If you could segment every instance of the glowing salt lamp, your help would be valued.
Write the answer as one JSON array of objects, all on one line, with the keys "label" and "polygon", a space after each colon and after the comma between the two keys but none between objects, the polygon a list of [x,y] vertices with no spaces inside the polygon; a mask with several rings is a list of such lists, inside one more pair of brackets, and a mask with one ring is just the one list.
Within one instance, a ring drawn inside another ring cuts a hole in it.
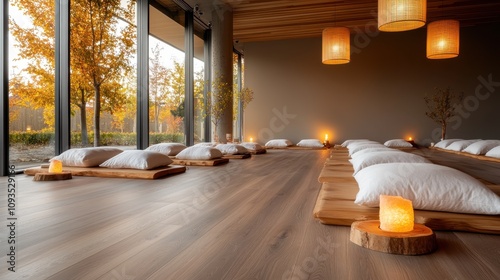
[{"label": "glowing salt lamp", "polygon": [[393,232],[411,232],[414,228],[414,214],[412,204],[412,202],[399,196],[380,195],[380,209],[379,213],[380,219],[380,229],[384,231]]},{"label": "glowing salt lamp", "polygon": [[50,162],[49,169],[49,173],[62,173],[62,167],[63,169],[62,161],[58,160],[53,160]]}]

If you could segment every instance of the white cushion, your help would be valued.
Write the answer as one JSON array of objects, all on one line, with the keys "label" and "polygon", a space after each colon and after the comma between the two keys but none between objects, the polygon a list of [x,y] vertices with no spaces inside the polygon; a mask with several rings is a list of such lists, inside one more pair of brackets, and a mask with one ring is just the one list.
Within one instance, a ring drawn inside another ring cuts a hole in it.
[{"label": "white cushion", "polygon": [[391,139],[393,140],[389,140],[384,143],[385,146],[393,148],[412,148],[413,146],[412,144],[407,141],[403,139]]},{"label": "white cushion", "polygon": [[203,146],[214,147],[218,144],[214,142],[201,142],[199,143],[198,143],[192,146]]},{"label": "white cushion", "polygon": [[120,168],[141,169],[145,170],[148,169],[153,169],[162,166],[166,166],[174,162],[167,155],[157,152],[152,151],[134,150],[127,150],[109,159],[103,163],[99,165],[100,167],[113,168]]},{"label": "white cushion", "polygon": [[318,148],[324,147],[323,143],[320,140],[316,139],[301,139],[297,144],[297,146],[303,147]]},{"label": "white cushion", "polygon": [[223,155],[228,154],[228,155],[243,154],[248,154],[249,152],[244,146],[237,144],[218,144],[215,148],[221,151]]},{"label": "white cushion", "polygon": [[247,150],[256,151],[260,151],[266,149],[259,144],[254,142],[244,142],[240,144],[245,147]]},{"label": "white cushion", "polygon": [[474,142],[464,149],[463,148],[463,152],[465,152],[476,155],[483,155],[487,153],[488,151],[497,146],[500,146],[500,140],[482,140],[480,141]]},{"label": "white cushion", "polygon": [[351,158],[355,158],[363,155],[369,153],[385,152],[387,151],[404,152],[402,151],[386,147],[374,147],[372,148],[368,148],[355,152],[357,153],[352,154]]},{"label": "white cushion", "polygon": [[415,209],[464,213],[500,215],[500,198],[483,184],[469,175],[455,169],[439,165],[427,163],[388,163],[370,166],[365,168],[356,174],[355,178],[360,188],[355,200],[356,204],[374,207],[379,207],[379,194],[399,196],[411,200]]},{"label": "white cushion", "polygon": [[473,143],[480,141],[481,140],[478,139],[474,140],[462,140],[456,141],[452,143],[444,149],[455,151],[461,151],[463,150]]},{"label": "white cushion", "polygon": [[442,140],[435,144],[434,147],[444,149],[452,143],[458,141],[463,140],[461,139],[444,139],[446,140]]},{"label": "white cushion", "polygon": [[282,148],[290,146],[294,145],[293,144],[290,140],[284,139],[271,139],[273,140],[269,140],[265,145],[265,147],[276,148]]},{"label": "white cushion", "polygon": [[159,152],[168,156],[174,156],[184,149],[187,148],[184,144],[178,143],[161,143],[150,146],[145,150]]},{"label": "white cushion", "polygon": [[78,148],[70,149],[64,152],[58,156],[52,158],[51,160],[55,160],[54,159],[62,161],[63,166],[91,167],[99,166],[100,164],[116,155],[124,151],[118,148],[108,147],[90,147],[88,148]]},{"label": "white cushion", "polygon": [[371,142],[371,140],[367,139],[347,139],[349,140],[345,140],[341,145],[343,147],[348,147],[348,145],[353,143],[360,142]]},{"label": "white cushion", "polygon": [[485,154],[485,156],[497,158],[500,158],[500,146],[496,147],[492,149]]},{"label": "white cushion", "polygon": [[358,144],[353,144],[349,145],[348,150],[350,156],[351,156],[357,152],[358,152],[365,149],[372,148],[382,148],[387,147],[382,144],[378,143],[356,143]]},{"label": "white cushion", "polygon": [[354,174],[358,173],[362,169],[373,165],[385,163],[430,163],[429,161],[421,156],[399,151],[383,151],[385,152],[366,153],[360,156],[354,158],[349,161],[353,164]]},{"label": "white cushion", "polygon": [[223,156],[221,151],[215,148],[206,146],[192,146],[183,150],[177,154],[176,158],[184,160],[208,160],[213,159],[220,158]]}]

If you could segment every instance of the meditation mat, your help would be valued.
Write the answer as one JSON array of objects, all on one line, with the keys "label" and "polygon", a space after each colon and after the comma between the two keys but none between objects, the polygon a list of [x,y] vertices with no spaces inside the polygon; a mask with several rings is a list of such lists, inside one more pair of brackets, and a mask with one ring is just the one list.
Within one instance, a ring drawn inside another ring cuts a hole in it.
[{"label": "meditation mat", "polygon": [[222,158],[207,160],[184,160],[173,158],[172,157],[173,163],[174,164],[188,166],[215,166],[227,163],[229,162],[229,158]]},{"label": "meditation mat", "polygon": [[[156,179],[170,175],[183,173],[187,170],[185,166],[170,165],[149,170],[131,169],[120,169],[97,167],[63,167],[63,171],[70,172],[74,176],[102,177],[111,178],[119,178],[142,179]],[[48,165],[42,165],[41,167],[33,168],[29,168],[24,171],[25,175],[33,176],[37,173],[44,173],[48,172]]]}]

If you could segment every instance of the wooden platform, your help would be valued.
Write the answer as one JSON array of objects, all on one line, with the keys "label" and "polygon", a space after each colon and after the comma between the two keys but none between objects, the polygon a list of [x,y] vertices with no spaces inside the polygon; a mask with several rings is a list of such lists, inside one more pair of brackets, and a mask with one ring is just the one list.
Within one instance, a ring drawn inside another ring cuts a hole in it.
[{"label": "wooden platform", "polygon": [[500,158],[489,157],[484,155],[476,155],[465,152],[462,152],[450,150],[439,148],[434,147],[428,149],[449,153],[460,155],[466,157],[482,160],[496,162],[500,163]]},{"label": "wooden platform", "polygon": [[221,158],[226,159],[246,159],[251,157],[251,154],[249,153],[247,154],[241,154],[229,155],[225,155]]},{"label": "wooden platform", "polygon": [[[352,175],[353,171],[352,165],[329,165],[323,167],[318,179],[323,184],[319,193],[313,213],[316,218],[325,224],[350,226],[354,221],[371,220],[378,220],[378,209],[354,204],[355,197],[359,189],[356,181]],[[434,230],[452,230],[487,233],[500,234],[500,215],[478,215],[431,211],[415,210],[415,219],[417,223],[423,224]],[[498,195],[500,195],[500,185],[486,185]]]},{"label": "wooden platform", "polygon": [[229,162],[229,158],[223,158],[208,160],[184,160],[173,158],[173,164],[187,166],[215,166],[227,163]]},{"label": "wooden platform", "polygon": [[[186,172],[186,166],[170,165],[169,166],[148,170],[126,169],[117,169],[97,167],[64,167],[64,171],[70,172],[74,176],[87,176],[92,177],[115,178],[145,179],[156,179],[167,176]],[[44,173],[48,172],[48,167],[41,167],[25,169],[24,173],[30,176],[34,176],[38,173]]]}]

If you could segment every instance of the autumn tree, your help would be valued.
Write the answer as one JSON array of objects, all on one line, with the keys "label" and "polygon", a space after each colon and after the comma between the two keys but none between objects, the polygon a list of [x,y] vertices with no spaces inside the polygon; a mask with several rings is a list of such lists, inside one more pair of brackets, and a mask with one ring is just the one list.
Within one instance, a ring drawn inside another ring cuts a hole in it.
[{"label": "autumn tree", "polygon": [[224,114],[227,108],[232,105],[233,99],[233,90],[232,86],[228,83],[224,81],[222,77],[216,77],[212,82],[211,87],[211,91],[209,92],[209,96],[207,96],[207,114],[210,115],[213,126],[213,139],[215,142],[219,142],[219,133],[218,128]]},{"label": "autumn tree", "polygon": [[463,98],[463,94],[454,92],[449,87],[445,89],[436,88],[434,93],[431,95],[425,95],[424,100],[428,109],[426,112],[426,116],[427,116],[437,123],[441,125],[442,132],[441,139],[445,139],[447,130],[448,121],[457,114],[455,109],[457,105],[462,102]]},{"label": "autumn tree", "polygon": [[[135,28],[131,23],[135,16],[135,0],[130,0],[123,5],[120,0],[72,0],[71,5],[70,31],[71,105],[79,108],[82,125],[82,144],[87,144],[87,138],[86,108],[91,103],[94,108],[94,146],[100,146],[100,114],[102,110],[112,111],[115,106],[119,106],[124,103],[123,79],[132,68],[130,58],[135,48]],[[22,100],[29,100],[35,108],[45,108],[44,114],[53,118],[54,102],[54,56],[54,1],[50,0],[31,1],[27,0],[16,0],[13,4],[31,20],[33,24],[28,27],[17,25],[16,19],[10,18],[12,35],[17,39],[20,58],[28,62],[22,74],[30,78],[21,81],[20,86],[10,93],[18,96]]]}]

